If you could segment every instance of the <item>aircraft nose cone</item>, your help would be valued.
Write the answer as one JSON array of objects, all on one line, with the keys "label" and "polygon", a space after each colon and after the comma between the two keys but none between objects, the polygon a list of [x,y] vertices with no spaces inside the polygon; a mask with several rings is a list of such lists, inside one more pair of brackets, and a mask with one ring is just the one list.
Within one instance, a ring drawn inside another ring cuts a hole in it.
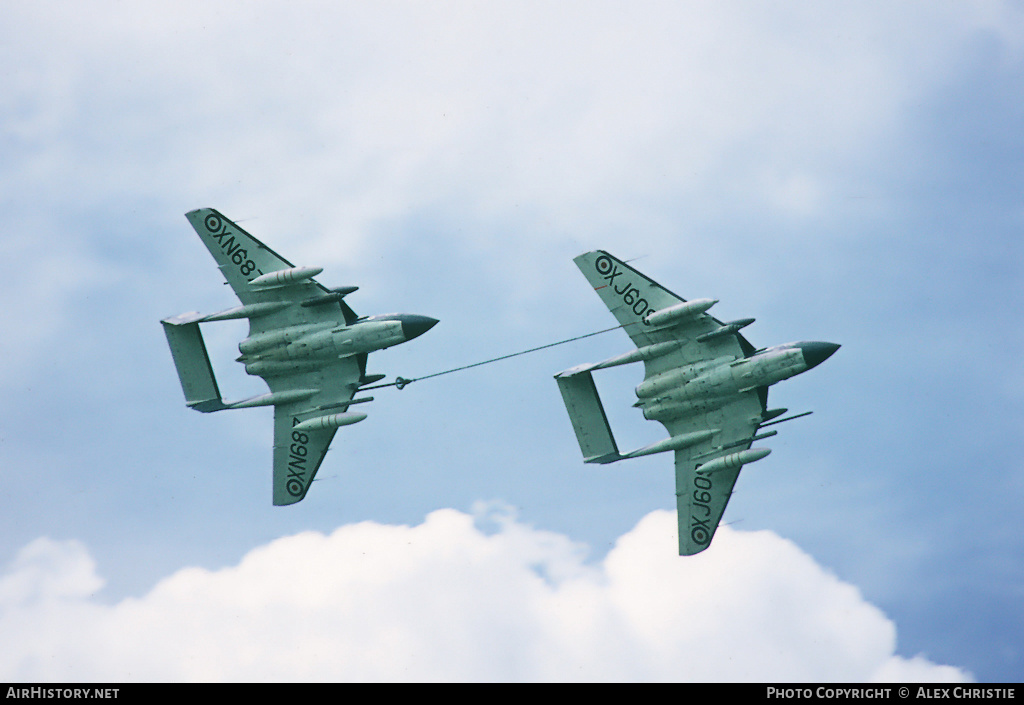
[{"label": "aircraft nose cone", "polygon": [[808,342],[800,345],[804,359],[808,369],[813,368],[831,356],[841,345],[825,342]]},{"label": "aircraft nose cone", "polygon": [[438,323],[438,320],[430,317],[418,315],[403,315],[401,319],[403,334],[408,341],[421,335]]}]

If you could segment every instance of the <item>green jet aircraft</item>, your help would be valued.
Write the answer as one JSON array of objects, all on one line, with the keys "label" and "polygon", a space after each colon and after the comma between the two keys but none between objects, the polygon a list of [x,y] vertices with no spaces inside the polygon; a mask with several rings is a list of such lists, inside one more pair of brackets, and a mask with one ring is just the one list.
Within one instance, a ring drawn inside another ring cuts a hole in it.
[{"label": "green jet aircraft", "polygon": [[[206,207],[185,214],[243,305],[210,315],[186,313],[162,321],[188,406],[202,412],[265,406],[274,406],[273,505],[287,505],[303,500],[338,428],[364,420],[367,414],[348,410],[353,405],[372,401],[372,397],[355,398],[356,391],[385,377],[381,374],[366,375],[367,354],[408,341],[428,331],[438,320],[408,313],[358,317],[343,299],[359,287],[325,288],[313,279],[323,268],[296,267],[220,213]],[[199,326],[202,322],[249,319],[249,336],[238,345],[247,374],[263,377],[271,392],[240,401],[226,402],[221,397]]]},{"label": "green jet aircraft", "polygon": [[[756,350],[739,331],[755,319],[745,319],[724,323],[705,313],[718,300],[704,299],[686,301],[606,252],[594,250],[573,260],[638,348],[596,364],[579,365],[555,376],[586,463],[605,463],[674,450],[680,555],[693,555],[709,547],[743,464],[758,461],[770,453],[768,448],[750,449],[754,442],[777,434],[775,430],[757,433],[763,427],[804,416],[810,412],[772,421],[788,410],[767,408],[768,386],[818,366],[841,346],[825,342],[799,342]],[[619,453],[592,377],[591,371],[641,361],[646,364],[645,380],[636,388],[637,406],[647,419],[660,421],[667,429],[669,438],[624,454]]]}]

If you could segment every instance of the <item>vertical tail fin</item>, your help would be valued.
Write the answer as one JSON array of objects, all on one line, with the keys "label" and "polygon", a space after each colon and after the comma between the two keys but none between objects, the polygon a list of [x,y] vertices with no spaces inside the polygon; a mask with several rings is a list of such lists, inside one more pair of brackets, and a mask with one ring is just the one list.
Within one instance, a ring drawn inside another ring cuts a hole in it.
[{"label": "vertical tail fin", "polygon": [[188,406],[202,412],[210,412],[227,408],[222,400],[199,325],[201,318],[198,314],[183,314],[179,316],[161,320]]},{"label": "vertical tail fin", "polygon": [[564,371],[555,376],[586,463],[604,463],[613,462],[621,458],[590,371],[590,365]]}]

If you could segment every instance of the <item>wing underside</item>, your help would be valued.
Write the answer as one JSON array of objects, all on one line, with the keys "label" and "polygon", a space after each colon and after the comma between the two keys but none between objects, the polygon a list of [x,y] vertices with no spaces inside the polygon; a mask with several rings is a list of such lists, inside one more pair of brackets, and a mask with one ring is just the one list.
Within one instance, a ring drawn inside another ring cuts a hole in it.
[{"label": "wing underside", "polygon": [[740,471],[740,467],[724,468],[712,471],[701,470],[714,460],[750,448],[762,416],[763,409],[761,395],[757,390],[741,394],[737,399],[705,413],[695,414],[663,422],[671,436],[676,436],[699,430],[717,429],[712,438],[694,446],[675,452],[675,466],[680,555],[692,555],[705,549],[710,543],[724,513]]},{"label": "wing underside", "polygon": [[712,473],[701,473],[695,464],[688,459],[680,458],[681,452],[677,451],[676,473],[677,514],[679,537],[679,555],[693,555],[707,549],[721,520],[739,474],[739,468],[724,470]]},{"label": "wing underside", "polygon": [[[253,287],[250,282],[260,276],[285,269],[294,268],[293,264],[219,212],[211,208],[203,208],[186,213],[187,218],[215,260],[221,272],[243,305],[304,302],[329,294],[329,290],[312,279],[294,282],[287,286]],[[285,311],[252,318],[250,335],[287,325],[315,322],[325,317],[336,317],[349,324],[358,317],[345,302],[339,299],[330,306],[306,307],[293,307]]]},{"label": "wing underside", "polygon": [[275,407],[273,463],[273,504],[278,506],[296,503],[304,498],[329,448],[337,429],[305,430],[293,429],[304,419],[287,406]]},{"label": "wing underside", "polygon": [[316,370],[288,376],[269,378],[268,382],[274,391],[301,389],[318,390],[312,397],[304,401],[275,406],[273,469],[273,504],[278,505],[291,504],[302,500],[312,483],[336,432],[337,428],[300,430],[294,427],[312,418],[347,411],[360,382],[362,371],[360,360],[354,356],[337,359]]},{"label": "wing underside", "polygon": [[646,362],[646,374],[650,376],[677,366],[726,356],[745,357],[753,353],[755,349],[739,332],[700,342],[696,339],[723,326],[722,322],[710,315],[703,314],[659,328],[650,322],[651,314],[685,302],[684,299],[605,251],[597,250],[576,257],[574,261],[610,311],[638,348],[666,342],[677,342],[681,346],[671,355],[660,356]]}]

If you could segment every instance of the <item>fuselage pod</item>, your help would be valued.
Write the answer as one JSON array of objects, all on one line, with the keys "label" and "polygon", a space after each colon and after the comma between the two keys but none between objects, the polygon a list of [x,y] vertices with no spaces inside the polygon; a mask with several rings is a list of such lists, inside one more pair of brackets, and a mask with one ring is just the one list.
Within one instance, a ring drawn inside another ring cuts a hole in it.
[{"label": "fuselage pod", "polygon": [[643,414],[645,419],[649,420],[664,421],[677,418],[710,412],[723,407],[729,399],[724,396],[710,396],[693,399],[677,399],[670,397],[659,398],[643,405]]},{"label": "fuselage pod", "polygon": [[405,342],[409,339],[400,320],[364,320],[348,326],[333,324],[304,325],[257,335],[243,341],[238,347],[243,354],[242,361],[249,365],[261,361],[283,361],[307,359],[323,359],[372,352]]},{"label": "fuselage pod", "polygon": [[344,412],[309,419],[293,426],[293,431],[310,431],[331,429],[354,424],[364,420],[368,414],[361,412]]},{"label": "fuselage pod", "polygon": [[296,340],[313,332],[331,328],[338,324],[331,322],[312,324],[302,324],[257,334],[245,339],[239,343],[239,350],[245,356],[258,354],[262,351],[277,347]]},{"label": "fuselage pod", "polygon": [[259,359],[248,361],[244,361],[246,374],[268,378],[314,371],[322,368],[323,362],[319,360],[268,360]]},{"label": "fuselage pod", "polygon": [[644,322],[654,327],[658,328],[676,324],[701,314],[705,312],[719,301],[715,299],[705,298],[680,303],[659,310],[647,316]]},{"label": "fuselage pod", "polygon": [[289,358],[342,356],[375,351],[405,342],[401,323],[396,321],[365,321],[337,329],[317,331],[294,341],[277,351],[281,356]]},{"label": "fuselage pod", "polygon": [[324,271],[322,267],[292,267],[271,272],[259,276],[251,280],[249,284],[256,287],[267,287],[284,286],[307,280],[308,280]]},{"label": "fuselage pod", "polygon": [[670,390],[676,389],[717,369],[727,369],[727,365],[736,359],[732,357],[721,357],[713,360],[705,361],[679,367],[651,377],[636,387],[636,395],[641,399],[653,397]]},{"label": "fuselage pod", "polygon": [[720,358],[705,367],[687,366],[668,371],[646,380],[636,388],[637,397],[642,400],[659,396],[670,397],[677,403],[689,400],[720,398],[765,386],[769,386],[807,370],[808,363],[801,344],[787,344],[762,351],[749,357],[740,359]]},{"label": "fuselage pod", "polygon": [[755,318],[748,318],[729,322],[710,332],[697,336],[696,341],[703,342],[735,333],[754,322]]},{"label": "fuselage pod", "polygon": [[729,454],[703,464],[697,468],[696,472],[702,474],[706,474],[728,469],[737,468],[745,464],[752,463],[764,458],[771,453],[771,449],[767,448],[759,448],[741,451]]},{"label": "fuselage pod", "polygon": [[360,287],[354,286],[337,287],[326,294],[311,298],[301,302],[301,306],[307,308],[339,303],[347,295],[356,291]]}]

